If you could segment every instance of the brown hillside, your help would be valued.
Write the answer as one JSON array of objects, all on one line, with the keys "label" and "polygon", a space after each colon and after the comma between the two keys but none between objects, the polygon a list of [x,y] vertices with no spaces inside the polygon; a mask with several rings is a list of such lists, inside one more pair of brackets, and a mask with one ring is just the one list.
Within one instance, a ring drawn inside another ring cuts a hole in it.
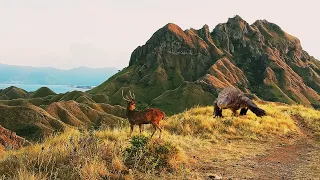
[{"label": "brown hillside", "polygon": [[[108,126],[106,127],[122,126],[126,121],[123,119],[125,110],[121,107],[102,104],[90,104],[90,106],[72,101],[62,101],[60,102],[53,103],[48,106],[41,106],[45,109],[41,108],[29,103],[25,103],[17,105],[0,105],[0,125],[8,129],[29,140],[37,140],[47,136],[51,135],[55,132],[62,131],[68,126],[83,127],[88,128],[93,127]],[[121,117],[115,116],[118,115]]]},{"label": "brown hillside", "polygon": [[[162,99],[164,93],[173,95],[166,95],[168,101],[176,96],[170,92],[176,91],[184,82],[190,82],[198,84],[202,90],[210,93],[215,97],[220,90],[228,86],[235,86],[247,93],[255,94],[263,100],[305,104],[309,106],[320,107],[320,62],[304,51],[299,40],[295,37],[285,32],[278,26],[265,20],[259,20],[250,25],[238,15],[223,23],[219,24],[210,32],[207,24],[198,30],[192,28],[184,31],[178,26],[172,23],[168,24],[154,33],[150,39],[143,45],[136,48],[131,55],[129,66],[89,92],[91,95],[100,94],[105,94],[112,104],[126,104],[121,98],[121,89],[134,91],[139,102],[143,107],[154,105],[162,108],[161,103],[156,101]],[[180,112],[180,106],[176,105],[177,109],[162,109],[166,111]],[[180,93],[179,98],[185,98],[186,93]],[[205,105],[206,101],[198,101],[197,103]]]},{"label": "brown hillside", "polygon": [[64,129],[66,125],[60,121],[59,121],[53,117],[44,110],[36,106],[30,104],[26,104],[22,106],[12,106],[0,105],[0,117],[2,117],[0,120],[0,124],[4,127],[12,131],[17,133],[17,135],[24,137],[28,139],[37,139],[51,134],[55,131]]},{"label": "brown hillside", "polygon": [[[116,126],[121,126],[122,123],[124,123],[122,119],[113,115],[107,113],[101,108],[102,111],[99,111],[88,106],[74,101],[62,101],[60,102],[52,103],[52,104],[45,108],[45,109],[49,114],[67,124],[70,125],[77,127],[86,127],[102,125],[107,125],[111,127]],[[111,107],[109,112],[112,112]]]},{"label": "brown hillside", "polygon": [[246,77],[242,71],[228,60],[227,58],[221,58],[208,70],[208,74],[204,76],[203,80],[208,83],[215,87],[217,89],[221,89],[225,87],[232,86],[241,86],[241,85],[245,86],[249,83]]}]

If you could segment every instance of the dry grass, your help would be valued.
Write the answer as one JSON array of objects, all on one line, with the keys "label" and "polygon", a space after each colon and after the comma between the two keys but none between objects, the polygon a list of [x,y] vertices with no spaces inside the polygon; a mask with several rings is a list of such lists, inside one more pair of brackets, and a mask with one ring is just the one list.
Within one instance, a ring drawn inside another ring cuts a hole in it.
[{"label": "dry grass", "polygon": [[233,116],[231,110],[224,110],[223,112],[224,118],[213,118],[213,107],[200,107],[185,111],[185,112],[171,117],[162,124],[166,130],[173,134],[204,138],[209,138],[216,140],[227,138],[251,138],[255,139],[260,138],[269,137],[273,135],[289,135],[295,131],[296,127],[289,111],[289,106],[283,105],[277,105],[273,103],[266,104],[259,104],[260,107],[266,111],[268,115],[263,117],[258,117],[249,110],[247,116]]},{"label": "dry grass", "polygon": [[312,108],[308,108],[301,105],[294,105],[290,107],[291,108],[287,111],[295,117],[302,121],[307,127],[308,128],[319,133],[320,133],[320,113],[319,111]]},{"label": "dry grass", "polygon": [[[232,163],[243,158],[265,153],[268,148],[264,143],[279,136],[289,138],[294,134],[298,134],[299,127],[294,124],[297,116],[311,129],[318,132],[320,112],[312,109],[294,105],[290,106],[277,103],[258,103],[259,107],[267,111],[267,116],[260,118],[249,111],[247,115],[234,117],[229,109],[223,111],[224,118],[213,118],[213,107],[197,107],[171,117],[161,122],[164,130],[162,140],[149,137],[153,130],[151,126],[147,127],[143,136],[128,137],[129,131],[128,127],[124,128],[103,129],[91,132],[68,129],[63,133],[51,136],[43,143],[36,144],[19,150],[12,150],[0,154],[0,174],[3,179],[117,179],[152,179],[156,177],[160,179],[182,179],[187,177],[191,179],[202,177],[200,172],[202,167],[207,167],[206,163],[215,162],[227,167],[232,166]],[[253,173],[247,170],[242,173]],[[138,133],[137,127],[133,135]]]},{"label": "dry grass", "polygon": [[[7,151],[2,157],[0,161],[0,173],[3,177],[11,179],[77,179],[120,179],[132,177],[137,178],[147,178],[158,172],[178,170],[183,160],[180,155],[182,150],[176,146],[166,141],[150,140],[144,136],[134,136],[129,143],[127,136],[124,130],[102,130],[95,132],[83,132],[73,129],[69,129],[64,133],[49,138],[43,143],[30,146],[17,151]],[[144,145],[139,147],[134,144],[143,139],[147,140]]]}]

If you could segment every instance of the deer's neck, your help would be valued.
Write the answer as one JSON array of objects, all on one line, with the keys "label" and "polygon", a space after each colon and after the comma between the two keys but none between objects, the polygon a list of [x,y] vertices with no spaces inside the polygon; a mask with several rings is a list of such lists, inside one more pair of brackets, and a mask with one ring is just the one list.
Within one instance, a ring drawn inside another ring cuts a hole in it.
[{"label": "deer's neck", "polygon": [[127,113],[126,111],[127,116],[129,119],[134,117],[135,115],[138,111],[134,110],[129,110],[131,109],[127,108]]}]

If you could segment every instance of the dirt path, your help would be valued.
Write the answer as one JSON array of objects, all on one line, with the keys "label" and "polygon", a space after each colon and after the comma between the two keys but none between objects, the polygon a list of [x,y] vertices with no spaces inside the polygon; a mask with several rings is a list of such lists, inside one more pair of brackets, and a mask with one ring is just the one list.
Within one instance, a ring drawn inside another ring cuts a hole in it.
[{"label": "dirt path", "polygon": [[210,148],[203,149],[199,148],[196,150],[188,152],[196,159],[192,169],[195,175],[193,178],[198,179],[215,179],[214,177],[225,179],[320,179],[320,150],[319,141],[316,141],[312,134],[305,129],[302,128],[300,134],[294,137],[278,139],[274,141],[262,142],[231,141],[220,145],[214,145]]},{"label": "dirt path", "polygon": [[256,177],[260,177],[262,179],[320,179],[320,171],[319,167],[317,172],[316,169],[310,169],[306,172],[303,172],[302,169],[312,164],[320,166],[319,158],[313,156],[320,151],[320,147],[316,147],[316,142],[310,136],[308,139],[308,135],[303,135],[301,138],[296,140],[293,144],[285,145],[276,148],[264,157],[259,157],[252,160],[256,163],[255,174],[256,172]]}]

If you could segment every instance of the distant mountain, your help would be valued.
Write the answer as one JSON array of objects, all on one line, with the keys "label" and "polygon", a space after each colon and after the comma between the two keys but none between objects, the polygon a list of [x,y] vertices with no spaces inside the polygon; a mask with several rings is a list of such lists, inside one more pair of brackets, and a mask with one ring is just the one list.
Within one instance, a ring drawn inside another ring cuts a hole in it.
[{"label": "distant mountain", "polygon": [[94,69],[86,67],[80,67],[68,70],[63,70],[52,68],[38,67],[16,66],[10,65],[0,64],[0,83],[21,84],[30,84],[53,85],[82,85],[95,86],[101,83],[117,72],[117,69],[113,67],[106,68],[102,68]]},{"label": "distant mountain", "polygon": [[251,25],[239,16],[235,16],[224,23],[218,24],[211,32],[206,24],[199,30],[193,29],[183,30],[177,25],[170,23],[155,32],[145,45],[137,47],[132,53],[129,66],[113,76],[103,83],[90,91],[91,94],[103,94],[108,96],[111,104],[125,104],[121,97],[122,88],[127,92],[129,89],[135,93],[138,105],[158,107],[171,114],[182,111],[197,104],[210,106],[220,90],[228,86],[233,86],[237,87],[246,93],[254,94],[264,100],[290,103],[299,103],[320,108],[320,62],[303,50],[298,39],[282,30],[278,25],[264,20],[258,20]]}]

